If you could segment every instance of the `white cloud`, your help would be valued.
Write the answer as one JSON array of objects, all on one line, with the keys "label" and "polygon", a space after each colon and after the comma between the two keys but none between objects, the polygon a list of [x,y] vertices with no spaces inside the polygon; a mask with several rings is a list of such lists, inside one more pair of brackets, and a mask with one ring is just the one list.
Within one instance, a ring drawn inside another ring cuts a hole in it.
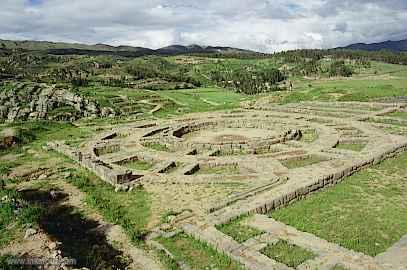
[{"label": "white cloud", "polygon": [[205,1],[191,0],[94,0],[90,1],[74,0],[45,0],[33,2],[28,0],[1,0],[0,17],[0,38],[9,39],[30,39],[74,42],[119,44],[157,48],[175,43],[230,46],[269,52],[299,48],[323,48],[340,46],[356,42],[373,42],[391,39],[400,39],[407,38],[407,1],[403,0],[345,0],[341,1],[325,0],[306,0],[302,1],[286,0],[209,0]]}]

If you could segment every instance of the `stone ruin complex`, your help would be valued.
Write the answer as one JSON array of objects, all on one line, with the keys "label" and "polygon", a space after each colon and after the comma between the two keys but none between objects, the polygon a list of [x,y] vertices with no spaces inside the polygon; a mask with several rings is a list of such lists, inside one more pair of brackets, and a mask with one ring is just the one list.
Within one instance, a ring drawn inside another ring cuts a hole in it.
[{"label": "stone ruin complex", "polygon": [[[310,269],[318,265],[319,269],[329,269],[338,263],[350,269],[395,269],[386,259],[387,253],[375,258],[341,247],[308,233],[301,232],[264,215],[270,211],[303,197],[328,185],[334,185],[345,177],[407,149],[407,137],[389,133],[387,127],[393,121],[407,125],[406,120],[386,117],[389,113],[406,110],[406,104],[396,103],[328,103],[306,102],[298,104],[272,105],[263,99],[253,104],[248,104],[244,109],[227,112],[199,113],[176,119],[148,121],[119,127],[105,134],[99,135],[80,149],[74,149],[61,142],[52,142],[48,146],[63,153],[95,173],[103,180],[124,189],[141,184],[159,194],[165,194],[164,202],[175,209],[190,209],[182,212],[170,222],[173,227],[207,243],[241,263],[248,269],[292,269],[287,266],[273,260],[260,253],[260,249],[269,243],[282,239],[311,250],[318,255],[315,259],[306,262],[296,269]],[[250,225],[260,229],[266,233],[240,244],[214,227],[226,223],[238,217],[250,213],[255,215],[250,220]],[[205,187],[212,185],[233,185],[239,186],[238,191],[230,194],[204,194],[203,200],[198,193],[193,194],[195,199],[187,202],[178,198],[184,187]],[[150,237],[150,242],[160,247],[153,237],[169,235],[159,226]],[[339,148],[339,144],[362,144],[361,152]],[[139,161],[149,167],[140,169],[130,165]],[[388,120],[379,124],[378,118]]]}]

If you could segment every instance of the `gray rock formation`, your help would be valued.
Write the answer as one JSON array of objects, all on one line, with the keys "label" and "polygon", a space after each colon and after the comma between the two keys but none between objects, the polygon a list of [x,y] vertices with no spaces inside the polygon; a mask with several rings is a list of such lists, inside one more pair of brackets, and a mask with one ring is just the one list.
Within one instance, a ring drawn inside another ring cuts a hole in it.
[{"label": "gray rock formation", "polygon": [[107,108],[100,109],[98,104],[66,89],[59,88],[54,85],[27,83],[16,83],[12,84],[8,84],[7,87],[0,85],[0,88],[4,88],[0,92],[0,121],[13,122],[19,120],[32,120],[41,119],[71,121],[84,117],[115,116],[114,110]]}]

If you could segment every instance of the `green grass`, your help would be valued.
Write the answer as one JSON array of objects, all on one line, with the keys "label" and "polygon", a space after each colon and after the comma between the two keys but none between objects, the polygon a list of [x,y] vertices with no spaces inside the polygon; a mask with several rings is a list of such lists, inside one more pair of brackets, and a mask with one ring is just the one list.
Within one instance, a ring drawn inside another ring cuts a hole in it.
[{"label": "green grass", "polygon": [[318,139],[318,135],[315,129],[310,129],[312,130],[306,130],[302,132],[302,136],[300,140],[300,141],[308,143],[311,143]]},{"label": "green grass", "polygon": [[403,112],[397,111],[398,112],[394,112],[384,115],[390,117],[394,117],[403,119],[407,119],[407,112]]},{"label": "green grass", "polygon": [[407,202],[406,198],[407,192],[407,171],[406,167],[407,161],[407,153],[403,153],[399,157],[387,160],[380,164],[348,177],[344,181],[315,194],[303,200],[294,203],[286,207],[272,212],[271,216],[276,219],[303,231],[309,232],[329,241],[339,244],[347,248],[373,256],[385,251],[407,233]]},{"label": "green grass", "polygon": [[133,161],[126,162],[122,164],[124,166],[131,169],[140,170],[148,170],[152,168],[153,166],[154,165],[150,162],[149,162],[142,160],[131,160]]},{"label": "green grass", "polygon": [[391,134],[406,136],[407,136],[407,129],[406,127],[398,126],[392,125],[394,126],[390,126],[382,128],[381,129]]},{"label": "green grass", "polygon": [[166,247],[173,255],[177,261],[182,261],[186,263],[191,269],[196,270],[218,269],[229,270],[237,270],[244,269],[239,264],[233,261],[225,255],[216,251],[215,249],[208,245],[182,233],[170,238],[158,238],[158,241]]},{"label": "green grass", "polygon": [[33,147],[40,147],[46,143],[52,140],[69,140],[82,141],[92,135],[92,133],[89,129],[76,127],[71,123],[66,123],[46,121],[27,121],[23,122],[17,122],[9,124],[2,125],[3,128],[12,128],[17,130],[17,135],[18,141],[20,146],[28,144]]},{"label": "green grass", "polygon": [[9,162],[3,161],[2,162],[0,165],[0,176],[5,175],[6,175],[10,172],[12,167],[15,166],[14,164]]},{"label": "green grass", "polygon": [[35,227],[37,224],[43,210],[38,206],[27,202],[22,199],[20,195],[16,190],[12,189],[0,189],[0,199],[5,198],[9,198],[0,202],[0,248],[6,245],[15,239],[21,239],[24,235],[24,228],[29,224]]},{"label": "green grass", "polygon": [[313,85],[308,88],[304,88],[300,90],[296,90],[284,96],[281,101],[283,103],[288,103],[304,101],[367,101],[379,98],[388,97],[403,96],[406,92],[405,86],[407,80],[376,80],[378,81],[372,80],[333,80],[331,81],[313,81],[309,83]]},{"label": "green grass", "polygon": [[151,203],[149,195],[145,190],[141,188],[128,192],[115,192],[114,187],[103,182],[96,176],[83,170],[73,172],[71,177],[67,180],[86,194],[86,203],[99,212],[110,222],[116,224],[121,225],[133,242],[138,245],[142,244],[143,239],[145,232],[145,228],[148,222],[150,215],[150,207]]},{"label": "green grass", "polygon": [[334,148],[338,149],[342,149],[354,151],[358,152],[362,151],[365,147],[366,146],[365,144],[353,143],[340,143]]},{"label": "green grass", "polygon": [[201,112],[222,110],[238,108],[241,101],[247,100],[252,97],[245,96],[245,95],[233,92],[234,91],[218,88],[197,88],[199,89],[177,90],[173,90],[159,91],[158,94],[165,98],[172,100],[172,101],[179,106],[165,107],[154,115],[161,117],[166,117],[170,115],[177,115],[182,114],[177,110],[182,107],[182,113]]},{"label": "green grass", "polygon": [[79,112],[73,107],[71,106],[63,106],[53,109],[53,110],[48,112],[48,115],[51,116],[55,116],[61,114],[66,114],[68,113],[75,114]]},{"label": "green grass", "polygon": [[373,123],[379,123],[391,125],[395,128],[400,127],[406,127],[407,125],[407,123],[403,122],[399,122],[398,119],[394,118],[371,118],[366,121]]},{"label": "green grass", "polygon": [[290,267],[294,267],[295,268],[304,262],[311,259],[315,258],[316,256],[314,253],[298,246],[291,244],[284,240],[280,240],[275,244],[268,244],[265,248],[261,250],[261,253],[273,259]]},{"label": "green grass", "polygon": [[329,270],[348,270],[348,268],[343,267],[345,266],[339,265],[338,264],[336,265],[332,268]]},{"label": "green grass", "polygon": [[161,151],[170,152],[170,150],[166,145],[158,143],[147,143],[143,145],[146,147],[157,151]]},{"label": "green grass", "polygon": [[[76,145],[84,141],[95,133],[93,131],[87,128],[82,128],[74,126],[72,123],[62,123],[46,121],[29,121],[25,122],[19,122],[8,124],[0,125],[0,128],[13,128],[17,130],[18,142],[16,146],[4,150],[0,150],[0,155],[5,155],[10,154],[18,158],[13,162],[5,161],[1,162],[0,169],[0,175],[7,173],[17,166],[27,164],[41,166],[48,166],[46,164],[50,158],[60,158],[60,156],[53,152],[45,152],[42,148],[47,142],[55,140],[67,140],[71,142],[74,141]],[[8,179],[8,182],[12,181],[15,182],[21,181],[21,179]],[[35,151],[40,155],[35,155],[29,151]]]},{"label": "green grass", "polygon": [[242,216],[226,224],[221,225],[216,227],[217,229],[225,234],[230,236],[235,240],[240,243],[242,243],[246,241],[251,238],[255,237],[264,233],[263,231],[257,229],[247,225],[243,225],[242,222],[248,217],[246,216]]},{"label": "green grass", "polygon": [[130,114],[138,112],[146,113],[153,109],[155,105],[146,103],[137,103],[142,100],[148,101],[151,100],[155,100],[154,104],[160,103],[165,104],[165,108],[168,107],[172,107],[177,110],[178,106],[173,101],[158,94],[160,91],[155,92],[141,89],[124,88],[118,87],[113,87],[101,86],[96,84],[92,86],[86,87],[82,87],[77,90],[78,94],[82,95],[88,98],[88,99],[96,101],[101,107],[110,107],[117,111],[122,111],[124,106],[130,105],[132,108],[125,114]]},{"label": "green grass", "polygon": [[168,256],[165,252],[161,250],[157,250],[155,253],[159,259],[159,260],[166,270],[180,270],[178,266],[176,261]]},{"label": "green grass", "polygon": [[300,167],[304,167],[319,163],[326,160],[325,158],[315,155],[311,155],[309,156],[304,158],[298,159],[290,159],[282,161],[281,160],[282,165],[283,165],[289,169],[299,168]]},{"label": "green grass", "polygon": [[[407,67],[399,65],[395,65],[373,62],[372,68],[361,74],[349,79],[338,78],[330,79],[317,79],[291,78],[294,82],[294,91],[284,93],[283,91],[275,94],[280,96],[277,102],[284,103],[290,103],[304,101],[368,101],[385,97],[406,96],[407,76]],[[376,69],[378,74],[373,74]]]}]

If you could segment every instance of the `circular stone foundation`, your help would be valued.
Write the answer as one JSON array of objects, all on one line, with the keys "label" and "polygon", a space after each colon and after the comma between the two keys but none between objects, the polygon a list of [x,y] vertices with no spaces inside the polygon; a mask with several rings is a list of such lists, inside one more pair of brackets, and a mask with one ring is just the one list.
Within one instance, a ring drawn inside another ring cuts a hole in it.
[{"label": "circular stone foundation", "polygon": [[[263,112],[249,112],[236,116],[232,114],[214,113],[198,114],[191,118],[182,118],[174,120],[161,120],[146,122],[133,127],[126,127],[116,132],[128,135],[114,138],[114,143],[122,145],[117,154],[107,154],[103,161],[107,164],[119,164],[124,160],[137,156],[141,159],[154,161],[155,166],[145,171],[140,173],[155,180],[171,178],[172,182],[192,181],[189,175],[194,175],[194,182],[204,181],[227,181],[228,177],[237,178],[236,174],[243,178],[267,181],[271,175],[283,175],[287,173],[287,168],[282,162],[286,159],[296,158],[300,159],[313,152],[331,148],[337,143],[337,131],[323,123],[317,123],[293,117],[281,117]],[[316,140],[311,143],[301,140],[303,131],[314,129]],[[236,170],[225,170],[233,165]],[[208,166],[211,170],[204,170]]]},{"label": "circular stone foundation", "polygon": [[259,140],[269,138],[276,137],[284,134],[278,134],[270,130],[261,129],[257,128],[225,128],[223,129],[217,128],[213,130],[207,129],[194,132],[188,134],[185,138],[186,141],[194,142],[199,143],[232,143],[247,142],[253,140]]}]

